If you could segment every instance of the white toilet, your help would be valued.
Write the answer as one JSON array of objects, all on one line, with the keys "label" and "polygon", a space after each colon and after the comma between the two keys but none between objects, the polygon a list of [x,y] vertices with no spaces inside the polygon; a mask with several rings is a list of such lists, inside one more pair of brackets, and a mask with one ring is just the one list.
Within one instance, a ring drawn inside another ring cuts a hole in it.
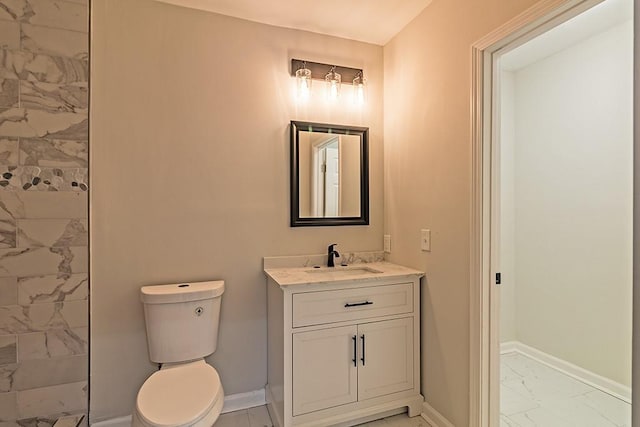
[{"label": "white toilet", "polygon": [[141,298],[144,308],[150,360],[161,364],[161,369],[151,375],[143,384],[137,395],[135,411],[132,418],[132,427],[211,427],[218,418],[224,404],[224,393],[217,371],[204,361],[204,357],[216,351],[221,299],[224,288],[224,281],[147,286],[141,288]]}]

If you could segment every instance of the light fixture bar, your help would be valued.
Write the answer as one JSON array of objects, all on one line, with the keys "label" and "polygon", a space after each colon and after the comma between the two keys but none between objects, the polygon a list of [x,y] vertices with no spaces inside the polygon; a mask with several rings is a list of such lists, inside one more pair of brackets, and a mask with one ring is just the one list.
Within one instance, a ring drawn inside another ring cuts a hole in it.
[{"label": "light fixture bar", "polygon": [[291,59],[291,75],[295,77],[296,75],[296,71],[305,67],[311,71],[311,78],[315,80],[320,80],[324,81],[328,71],[335,67],[335,72],[339,73],[342,77],[342,83],[351,84],[354,78],[359,75],[363,76],[363,70],[361,69],[353,68],[330,64],[320,63],[296,59]]}]

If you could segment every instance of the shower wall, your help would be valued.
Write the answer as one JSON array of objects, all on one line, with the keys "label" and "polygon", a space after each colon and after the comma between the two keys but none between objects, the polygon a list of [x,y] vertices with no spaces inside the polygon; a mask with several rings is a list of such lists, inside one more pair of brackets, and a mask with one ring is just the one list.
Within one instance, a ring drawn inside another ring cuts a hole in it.
[{"label": "shower wall", "polygon": [[88,0],[0,0],[0,426],[50,426],[62,415],[85,413],[87,409],[88,369],[87,357],[88,295],[87,204],[88,136]]}]

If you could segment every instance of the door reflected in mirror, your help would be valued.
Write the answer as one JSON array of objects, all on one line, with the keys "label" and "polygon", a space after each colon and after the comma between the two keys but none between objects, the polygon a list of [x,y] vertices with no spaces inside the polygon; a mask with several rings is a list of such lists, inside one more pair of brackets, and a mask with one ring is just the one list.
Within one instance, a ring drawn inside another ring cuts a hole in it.
[{"label": "door reflected in mirror", "polygon": [[291,191],[291,226],[336,225],[368,225],[368,128],[300,122],[291,121]]}]

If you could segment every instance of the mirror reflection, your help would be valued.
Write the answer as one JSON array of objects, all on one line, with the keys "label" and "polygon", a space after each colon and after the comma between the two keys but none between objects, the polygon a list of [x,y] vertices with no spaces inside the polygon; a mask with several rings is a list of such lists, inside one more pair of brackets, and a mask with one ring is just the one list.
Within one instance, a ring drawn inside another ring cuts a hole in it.
[{"label": "mirror reflection", "polygon": [[335,225],[368,224],[367,128],[297,122],[292,122],[291,142],[292,146],[292,226],[311,225]]}]

